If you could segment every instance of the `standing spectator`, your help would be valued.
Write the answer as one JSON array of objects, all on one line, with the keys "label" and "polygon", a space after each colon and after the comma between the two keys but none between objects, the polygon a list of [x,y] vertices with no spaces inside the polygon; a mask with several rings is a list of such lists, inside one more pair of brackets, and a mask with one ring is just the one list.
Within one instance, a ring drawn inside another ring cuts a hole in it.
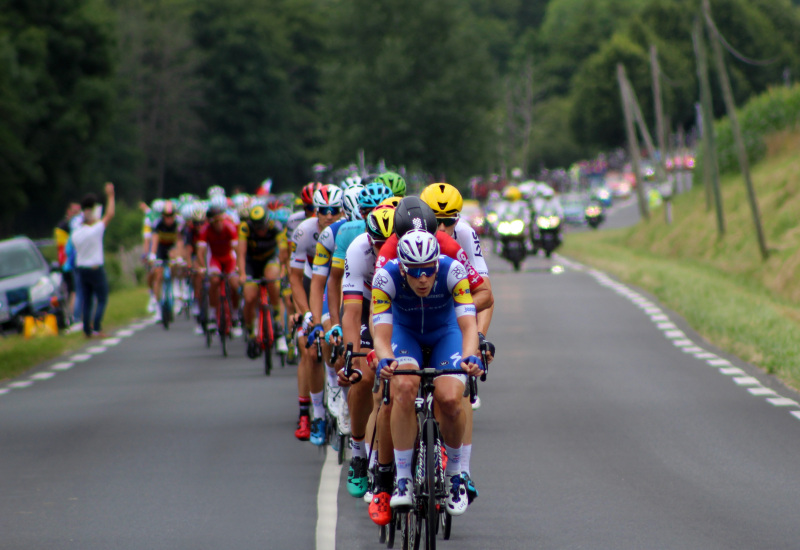
[{"label": "standing spectator", "polygon": [[68,297],[66,307],[66,312],[67,322],[71,324],[74,313],[76,290],[76,283],[74,275],[74,269],[69,268],[67,262],[68,258],[67,249],[67,244],[70,237],[71,229],[71,221],[82,212],[79,202],[71,202],[68,206],[63,220],[59,222],[54,231],[57,248],[58,261],[68,293]]},{"label": "standing spectator", "polygon": [[[95,213],[95,207],[98,201],[94,194],[87,195],[81,202],[81,207],[83,214],[83,223],[72,231],[72,240],[76,253],[76,266],[82,290],[83,306],[83,324],[84,332],[87,338],[94,336],[105,337],[101,330],[101,324],[108,297],[108,286],[104,269],[103,240],[105,230],[115,212],[114,187],[112,183],[106,183],[105,192],[108,199],[105,214],[101,220],[97,220]],[[96,311],[92,322],[92,312],[93,304],[95,297],[97,301]]]}]

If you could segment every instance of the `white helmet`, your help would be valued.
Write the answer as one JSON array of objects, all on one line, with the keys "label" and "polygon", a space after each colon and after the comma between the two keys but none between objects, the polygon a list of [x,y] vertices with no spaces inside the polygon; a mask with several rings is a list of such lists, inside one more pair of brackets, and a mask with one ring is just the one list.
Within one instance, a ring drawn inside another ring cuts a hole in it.
[{"label": "white helmet", "polygon": [[218,209],[224,212],[228,209],[228,205],[226,197],[223,195],[213,195],[209,201],[211,207]]},{"label": "white helmet", "polygon": [[316,190],[314,193],[312,202],[315,208],[319,208],[328,206],[337,207],[341,207],[344,193],[339,187],[331,184],[327,184]]},{"label": "white helmet", "polygon": [[361,185],[361,178],[357,175],[353,175],[344,179],[341,184],[341,188],[345,191],[355,186]]},{"label": "white helmet", "polygon": [[541,188],[541,196],[544,198],[550,198],[554,197],[554,190],[550,187],[549,186]]},{"label": "white helmet", "polygon": [[438,260],[440,253],[440,248],[436,236],[424,230],[411,230],[406,233],[399,239],[397,249],[398,258],[403,267],[430,263]]},{"label": "white helmet", "polygon": [[204,220],[206,216],[207,206],[202,202],[197,202],[193,204],[192,212],[191,216],[193,220],[198,222]]},{"label": "white helmet", "polygon": [[210,198],[214,196],[225,196],[225,192],[224,188],[218,185],[210,186],[207,192],[209,198]]},{"label": "white helmet", "polygon": [[193,208],[193,204],[188,202],[181,205],[179,209],[179,214],[184,220],[188,220],[191,216]]},{"label": "white helmet", "polygon": [[359,207],[359,197],[363,187],[359,184],[350,187],[344,191],[342,205],[349,220],[358,220],[362,219]]}]

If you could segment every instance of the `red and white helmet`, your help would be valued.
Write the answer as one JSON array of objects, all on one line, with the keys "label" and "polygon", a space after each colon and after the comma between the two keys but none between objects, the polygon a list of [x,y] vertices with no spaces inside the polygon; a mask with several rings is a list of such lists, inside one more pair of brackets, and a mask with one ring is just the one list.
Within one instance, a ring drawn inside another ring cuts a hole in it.
[{"label": "red and white helmet", "polygon": [[336,207],[341,207],[344,193],[339,187],[331,184],[324,185],[315,191],[313,197],[313,204],[315,208],[319,208],[327,206]]}]

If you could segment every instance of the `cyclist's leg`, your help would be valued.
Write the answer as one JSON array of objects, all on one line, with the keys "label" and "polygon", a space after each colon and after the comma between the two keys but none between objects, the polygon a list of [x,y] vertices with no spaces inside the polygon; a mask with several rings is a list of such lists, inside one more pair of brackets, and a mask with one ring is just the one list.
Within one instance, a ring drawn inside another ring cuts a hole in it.
[{"label": "cyclist's leg", "polygon": [[153,274],[153,282],[152,289],[156,300],[160,301],[162,297],[163,273],[163,266],[158,266],[153,268],[152,272]]},{"label": "cyclist's leg", "polygon": [[209,292],[209,303],[208,322],[216,324],[217,319],[217,308],[219,305],[219,289],[221,281],[222,266],[217,258],[211,256],[208,265],[208,273],[210,277]]},{"label": "cyclist's leg", "polygon": [[[259,286],[255,283],[246,283],[243,288],[244,308],[243,313],[245,328],[249,335],[254,333],[254,321],[256,314],[255,310],[259,295]],[[245,263],[246,275],[254,278],[258,278],[264,269],[257,263],[248,261]]]}]

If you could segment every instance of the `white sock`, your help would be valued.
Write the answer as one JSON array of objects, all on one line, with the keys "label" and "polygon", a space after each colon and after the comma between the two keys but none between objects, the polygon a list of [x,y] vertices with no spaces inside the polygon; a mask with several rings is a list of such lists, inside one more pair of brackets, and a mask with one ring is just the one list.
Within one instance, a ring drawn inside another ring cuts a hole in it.
[{"label": "white sock", "polygon": [[456,448],[445,445],[445,449],[448,457],[445,475],[449,477],[461,473],[461,462],[462,446]]},{"label": "white sock", "polygon": [[404,478],[413,478],[411,472],[413,452],[413,449],[403,451],[395,450],[394,453],[397,477],[397,479]]},{"label": "white sock", "polygon": [[466,474],[470,476],[470,460],[471,456],[472,444],[465,444],[462,446],[461,459],[461,471]]},{"label": "white sock", "polygon": [[338,379],[336,370],[325,362],[325,366],[326,372],[328,377],[330,386],[333,388],[338,388]]},{"label": "white sock", "polygon": [[365,439],[365,445],[366,453],[369,458],[368,468],[373,468],[377,463],[377,449],[371,455],[371,447],[369,443],[366,443]]},{"label": "white sock", "polygon": [[351,439],[352,456],[365,459],[368,457],[366,448],[367,446],[363,439],[359,441],[360,440]]},{"label": "white sock", "polygon": [[325,410],[323,402],[324,400],[324,391],[317,393],[310,393],[313,406],[314,418],[325,418]]}]

